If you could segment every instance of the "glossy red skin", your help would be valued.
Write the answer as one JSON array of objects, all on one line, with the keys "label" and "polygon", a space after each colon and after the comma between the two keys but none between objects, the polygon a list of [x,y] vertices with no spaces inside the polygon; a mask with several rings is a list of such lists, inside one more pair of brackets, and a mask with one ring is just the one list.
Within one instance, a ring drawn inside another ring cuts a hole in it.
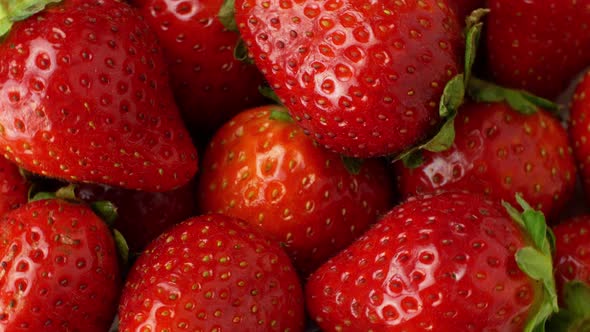
[{"label": "glossy red skin", "polygon": [[217,128],[243,109],[262,104],[265,100],[257,88],[263,84],[263,77],[255,66],[235,59],[234,52],[239,36],[236,32],[228,31],[217,18],[223,0],[134,0],[133,2],[149,24],[157,34],[170,69],[171,83],[177,102],[189,129],[196,138],[209,138]]},{"label": "glossy red skin", "polygon": [[573,195],[576,178],[576,168],[567,133],[558,120],[544,111],[528,116],[515,112],[506,104],[501,103],[489,104],[479,104],[471,102],[461,108],[455,121],[456,131],[456,138],[451,148],[441,153],[424,152],[424,163],[416,169],[408,169],[400,162],[394,166],[401,194],[406,197],[416,194],[455,189],[466,190],[487,195],[516,205],[514,193],[519,192],[527,202],[543,212],[551,220],[555,220]]},{"label": "glossy red skin", "polygon": [[[555,270],[555,277],[557,290],[561,293],[565,284],[570,281],[576,280],[584,282],[590,286],[590,215],[581,215],[564,221],[552,228],[556,239],[556,247],[554,260]],[[563,303],[563,298],[559,298]]]},{"label": "glossy red skin", "polygon": [[237,0],[236,5],[236,19],[241,33],[255,62],[284,104],[299,124],[321,144],[333,151],[351,156],[364,157],[393,154],[406,149],[433,134],[439,122],[438,104],[444,85],[458,70],[461,51],[461,32],[457,17],[445,6],[447,1],[415,0],[382,3],[359,0],[345,2],[329,1],[322,5],[314,1],[254,0]]},{"label": "glossy red skin", "polygon": [[590,70],[583,77],[577,86],[571,101],[570,112],[570,121],[568,129],[573,143],[573,151],[578,164],[579,171],[585,193],[585,201],[590,203],[590,143],[588,140],[588,129],[590,126],[590,100],[587,98],[590,93]]},{"label": "glossy red skin", "polygon": [[303,331],[304,318],[302,289],[294,269],[285,253],[276,245],[267,239],[255,228],[240,220],[222,215],[206,215],[192,218],[177,225],[154,241],[134,265],[128,277],[119,306],[119,331],[123,332],[151,330],[155,331],[184,329],[188,331]]},{"label": "glossy red skin", "polygon": [[265,106],[240,113],[218,131],[204,154],[202,175],[198,191],[200,211],[222,213],[237,217],[259,226],[272,238],[281,244],[293,260],[296,267],[304,274],[308,274],[363,233],[371,223],[375,222],[378,216],[391,208],[393,199],[393,184],[384,165],[378,160],[366,160],[357,176],[349,173],[339,155],[324,149],[303,133],[296,123],[270,119],[271,110],[287,111],[279,106]]},{"label": "glossy red skin", "polygon": [[186,184],[195,174],[197,167],[196,150],[176,108],[168,82],[167,70],[155,35],[132,8],[122,2],[109,0],[101,1],[86,0],[74,2],[66,1],[24,21],[16,23],[0,45],[0,146],[6,157],[32,172],[71,181],[97,182],[150,191],[164,191]]},{"label": "glossy red skin", "polygon": [[77,197],[87,202],[106,200],[112,202],[117,208],[118,217],[112,226],[123,234],[131,252],[137,253],[141,251],[154,239],[170,227],[194,215],[195,209],[194,187],[192,181],[189,184],[171,191],[156,193],[126,189],[104,185],[86,184],[79,184],[76,189]]},{"label": "glossy red skin", "polygon": [[473,10],[480,8],[486,8],[485,0],[449,0],[450,7],[454,9],[456,14],[459,18],[463,22],[466,17],[470,15]]},{"label": "glossy red skin", "polygon": [[28,199],[29,183],[21,174],[18,167],[15,164],[4,158],[0,157],[0,216],[26,203]]},{"label": "glossy red skin", "polygon": [[499,204],[469,193],[447,193],[432,197],[413,198],[396,207],[356,242],[314,272],[306,286],[306,303],[311,316],[324,331],[336,331],[338,326],[344,331],[522,331],[530,311],[534,308],[536,295],[542,291],[536,283],[519,270],[514,257],[515,251],[527,244],[518,226],[512,222]]},{"label": "glossy red skin", "polygon": [[74,204],[59,200],[43,200],[29,203],[6,214],[2,219],[2,231],[0,235],[0,254],[3,268],[0,277],[0,329],[4,331],[98,331],[102,332],[107,331],[114,318],[121,283],[119,272],[118,258],[111,233],[107,226],[85,205]]},{"label": "glossy red skin", "polygon": [[487,4],[491,11],[487,17],[487,54],[490,72],[494,81],[508,87],[521,88],[547,98],[553,98],[562,93],[576,75],[589,64],[590,50],[590,30],[587,23],[590,19],[590,0],[571,1],[553,0],[488,0]]}]

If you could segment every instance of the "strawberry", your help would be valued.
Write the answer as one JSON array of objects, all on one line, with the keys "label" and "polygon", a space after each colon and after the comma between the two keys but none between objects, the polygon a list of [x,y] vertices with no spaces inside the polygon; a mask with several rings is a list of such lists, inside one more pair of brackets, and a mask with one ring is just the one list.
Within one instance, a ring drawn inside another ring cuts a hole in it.
[{"label": "strawberry", "polygon": [[56,199],[35,201],[24,205],[4,215],[1,222],[3,230],[0,234],[1,271],[0,276],[0,331],[106,331],[114,318],[117,299],[119,295],[120,279],[116,249],[109,228],[88,207]]},{"label": "strawberry", "polygon": [[244,111],[236,116],[219,130],[204,153],[202,173],[198,191],[200,209],[205,212],[216,212],[238,217],[262,228],[267,235],[281,244],[293,260],[296,267],[306,275],[334,254],[349,244],[383,213],[391,207],[393,187],[384,165],[379,160],[367,160],[356,170],[349,170],[339,155],[324,149],[303,133],[302,129],[293,122],[283,107],[270,105]]},{"label": "strawberry", "polygon": [[531,209],[525,202],[521,201],[525,211],[521,216],[512,206],[507,206],[513,221],[499,204],[474,193],[446,193],[434,196],[423,196],[410,199],[394,208],[356,242],[314,272],[306,287],[306,301],[311,316],[324,331],[530,331],[543,325],[548,315],[558,309],[552,272],[550,242],[546,238],[546,227],[542,214]]},{"label": "strawberry", "polygon": [[[155,35],[130,6],[116,0],[66,0],[13,25],[0,44],[0,146],[6,157],[32,172],[69,181],[97,182],[150,191],[164,191],[186,184],[197,170],[196,150],[183,124],[168,84],[167,70]],[[43,3],[14,1],[7,8],[8,19],[12,16],[22,16],[22,9],[40,9]]]},{"label": "strawberry", "polygon": [[568,219],[553,227],[555,238],[555,276],[557,288],[560,296],[560,303],[563,307],[556,317],[552,318],[547,331],[588,331],[590,323],[590,215],[580,215]]},{"label": "strawberry", "polygon": [[322,145],[333,151],[355,157],[367,157],[399,153],[433,135],[440,125],[438,106],[445,84],[458,72],[462,46],[460,25],[456,16],[447,6],[446,0],[419,0],[380,2],[357,0],[346,2],[331,1],[321,4],[314,1],[254,0],[238,0],[235,5],[237,25],[253,59],[281,101],[300,125]]},{"label": "strawberry", "polygon": [[455,122],[456,138],[450,149],[440,153],[423,152],[423,164],[415,168],[406,167],[401,163],[395,163],[395,169],[400,190],[404,197],[445,189],[458,189],[467,190],[514,203],[514,192],[520,192],[524,199],[543,212],[551,219],[556,218],[573,195],[576,178],[576,168],[567,133],[558,120],[543,110],[530,115],[520,114],[505,102],[489,103],[468,102],[459,111]]},{"label": "strawberry", "polygon": [[576,280],[584,282],[590,286],[590,215],[583,215],[568,219],[553,227],[553,231],[556,239],[555,266],[555,277],[558,290],[561,291],[566,283]]},{"label": "strawberry", "polygon": [[75,189],[76,197],[88,203],[100,201],[110,201],[117,209],[117,216],[112,226],[123,234],[131,253],[138,253],[154,239],[171,226],[192,216],[195,211],[195,202],[192,181],[190,183],[174,190],[156,193],[119,188],[106,185],[88,184],[80,184]]},{"label": "strawberry", "polygon": [[586,193],[585,197],[587,202],[590,202],[590,177],[590,143],[588,139],[588,128],[590,128],[590,100],[588,99],[590,95],[590,71],[588,71],[576,87],[571,103],[570,110],[570,120],[569,131],[573,144],[573,151],[579,167],[579,171],[583,186]]},{"label": "strawberry", "polygon": [[18,168],[15,164],[4,158],[0,157],[0,216],[26,203],[28,198],[29,184],[27,180],[22,176]]},{"label": "strawberry", "polygon": [[569,84],[574,77],[589,64],[590,54],[590,35],[588,25],[590,18],[590,0],[573,1],[551,0],[538,1],[522,0],[488,0],[487,6],[491,11],[487,18],[487,40],[489,70],[494,80],[503,85],[515,88],[521,88],[547,98],[553,98],[559,95]]},{"label": "strawberry", "polygon": [[206,215],[189,219],[177,225],[154,241],[136,262],[128,276],[119,307],[119,332],[142,331],[303,331],[303,302],[301,286],[297,276],[287,256],[279,247],[263,237],[259,231],[241,220],[221,215]]},{"label": "strawberry", "polygon": [[194,137],[207,138],[220,126],[241,110],[262,103],[263,96],[257,90],[263,83],[263,78],[255,66],[238,60],[233,56],[239,37],[238,33],[226,30],[217,17],[223,0],[191,0],[182,2],[171,0],[134,0],[133,2],[159,37],[170,70],[171,84],[180,109]]}]

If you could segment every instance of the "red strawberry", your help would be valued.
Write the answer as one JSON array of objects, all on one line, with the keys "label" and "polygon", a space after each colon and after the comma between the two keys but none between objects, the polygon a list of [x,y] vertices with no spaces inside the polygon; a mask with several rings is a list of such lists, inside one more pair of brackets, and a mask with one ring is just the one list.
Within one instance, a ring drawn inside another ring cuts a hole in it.
[{"label": "red strawberry", "polygon": [[553,227],[553,231],[556,239],[555,266],[556,271],[555,274],[556,283],[559,291],[561,291],[566,283],[572,281],[576,280],[584,282],[590,286],[590,216],[585,215],[572,218],[565,221]]},{"label": "red strawberry", "polygon": [[194,215],[195,209],[194,187],[192,181],[188,184],[172,191],[154,193],[142,191],[124,189],[105,185],[81,184],[77,186],[76,193],[78,198],[87,202],[106,201],[112,202],[117,209],[117,217],[112,226],[123,234],[131,252],[136,253],[140,251],[158,236],[173,225]]},{"label": "red strawberry", "polygon": [[401,163],[396,163],[395,168],[401,193],[405,197],[417,194],[432,192],[441,189],[461,189],[488,195],[514,204],[514,192],[519,192],[531,204],[552,218],[557,216],[572,196],[575,186],[576,170],[567,133],[561,123],[543,110],[531,115],[526,115],[516,112],[507,103],[478,103],[470,102],[461,108],[455,121],[456,137],[451,148],[441,153],[423,152],[424,162],[416,168],[407,168]]},{"label": "red strawberry", "polygon": [[121,299],[119,332],[141,331],[303,331],[303,303],[302,292],[297,275],[284,252],[265,238],[257,230],[240,220],[221,215],[208,215],[190,219],[176,226],[153,242],[135,264],[130,273]]},{"label": "red strawberry", "polygon": [[[354,244],[314,272],[306,287],[306,300],[310,314],[324,331],[530,331],[543,325],[547,317],[557,306],[551,263],[551,247],[545,236],[546,228],[542,215],[532,210],[523,202],[526,212],[520,217],[513,207],[508,210],[516,219],[512,220],[499,204],[469,193],[446,193],[436,196],[425,196],[408,200],[395,208]],[[531,274],[527,275],[519,267]]]},{"label": "red strawberry", "polygon": [[590,324],[590,215],[581,215],[568,219],[553,227],[556,248],[555,257],[555,276],[557,288],[560,296],[560,303],[563,307],[555,318],[551,320],[547,331],[587,331]]},{"label": "red strawberry", "polygon": [[587,202],[590,202],[590,145],[588,128],[590,128],[590,71],[588,71],[576,88],[571,104],[570,111],[570,124],[569,129],[571,138],[573,142],[573,150],[579,166],[579,171],[586,194],[585,198]]},{"label": "red strawberry", "polygon": [[[187,183],[195,174],[197,166],[196,151],[182,122],[168,85],[168,75],[155,35],[132,8],[120,1],[108,0],[67,0],[13,25],[0,44],[0,146],[6,157],[32,172],[73,181],[98,182],[138,189],[158,191],[172,189]],[[17,6],[30,6],[36,8],[31,2],[15,2]]]},{"label": "red strawberry", "polygon": [[240,113],[218,131],[205,153],[203,161],[204,165],[198,192],[200,209],[204,211],[223,213],[237,217],[259,226],[272,238],[283,245],[299,269],[305,273],[309,273],[364,232],[368,225],[374,222],[379,214],[388,210],[392,201],[392,183],[388,177],[386,168],[377,160],[366,160],[356,174],[348,170],[340,156],[319,146],[292,121],[282,106],[265,106]]},{"label": "red strawberry", "polygon": [[18,168],[15,164],[0,156],[0,216],[1,216],[27,202],[28,197],[29,185],[28,181],[22,176]]},{"label": "red strawberry", "polygon": [[298,123],[321,144],[333,151],[356,157],[378,156],[401,152],[432,135],[439,125],[438,104],[445,84],[457,73],[461,56],[461,32],[457,17],[448,9],[446,0],[423,0],[393,1],[385,3],[363,0],[317,2],[313,1],[257,0],[237,0],[236,5],[236,19],[251,56],[272,87]]},{"label": "red strawberry", "polygon": [[561,93],[575,76],[589,64],[590,54],[590,33],[588,25],[590,21],[590,0],[571,1],[555,0],[534,1],[526,0],[488,0],[487,6],[491,11],[487,18],[487,41],[489,69],[494,80],[509,87],[524,89],[547,98],[553,98]]},{"label": "red strawberry", "polygon": [[88,207],[59,200],[42,200],[26,204],[6,214],[2,219],[2,231],[0,237],[1,270],[0,275],[0,331],[106,331],[114,318],[117,299],[119,295],[120,281],[116,249],[109,229]]},{"label": "red strawberry", "polygon": [[208,137],[220,126],[241,110],[262,103],[263,96],[258,92],[258,88],[263,82],[263,78],[254,65],[247,64],[234,58],[234,52],[239,35],[224,28],[217,17],[223,0],[192,0],[180,2],[176,0],[134,0],[133,3],[138,7],[148,23],[157,33],[170,68],[171,82],[179,107],[193,135],[197,137]]}]

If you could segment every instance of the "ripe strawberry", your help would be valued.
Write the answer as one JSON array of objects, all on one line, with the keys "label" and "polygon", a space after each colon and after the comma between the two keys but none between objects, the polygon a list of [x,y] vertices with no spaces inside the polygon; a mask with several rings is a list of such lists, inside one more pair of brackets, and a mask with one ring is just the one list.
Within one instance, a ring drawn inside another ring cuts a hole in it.
[{"label": "ripe strawberry", "polygon": [[259,226],[273,239],[281,243],[300,271],[309,273],[364,232],[368,226],[391,207],[393,187],[384,166],[377,160],[366,160],[356,174],[348,170],[340,156],[324,149],[304,134],[302,129],[293,122],[282,106],[265,106],[242,112],[220,129],[211,142],[204,155],[202,173],[198,193],[200,209],[205,212],[216,212],[234,216]]},{"label": "ripe strawberry", "polygon": [[120,281],[116,249],[109,228],[88,207],[56,199],[31,202],[6,214],[1,221],[3,230],[0,234],[1,271],[0,276],[0,331],[106,331],[114,318],[117,299],[119,295]]},{"label": "ripe strawberry", "polygon": [[156,193],[119,188],[106,185],[86,184],[81,184],[76,187],[76,197],[89,203],[99,201],[110,201],[117,209],[117,217],[112,226],[123,234],[131,253],[137,253],[141,251],[154,239],[173,225],[194,215],[195,209],[194,187],[192,181],[188,184],[174,190]]},{"label": "ripe strawberry", "polygon": [[590,50],[590,36],[588,24],[590,20],[590,0],[571,1],[553,0],[536,1],[524,0],[488,0],[487,6],[491,11],[487,18],[487,51],[490,72],[495,81],[510,87],[524,89],[547,98],[553,98],[561,93],[575,76],[589,64]]},{"label": "ripe strawberry", "polygon": [[207,215],[190,219],[177,225],[154,241],[136,262],[131,271],[124,289],[119,309],[119,332],[138,331],[303,331],[303,303],[302,292],[297,275],[285,253],[255,229],[241,220],[221,215]]},{"label": "ripe strawberry", "polygon": [[566,283],[576,280],[584,282],[590,286],[590,216],[585,215],[571,218],[553,227],[553,231],[556,239],[555,266],[555,277],[558,290],[561,291]]},{"label": "ripe strawberry", "polygon": [[237,0],[236,5],[236,18],[239,29],[253,59],[279,97],[299,124],[321,144],[333,151],[356,157],[365,157],[399,153],[431,136],[439,126],[438,104],[445,84],[457,73],[461,56],[461,32],[457,16],[448,9],[446,0],[413,0],[384,3],[362,0],[352,0],[348,2],[329,1],[324,4],[311,1],[255,0]]},{"label": "ripe strawberry", "polygon": [[402,196],[407,197],[412,195],[433,192],[440,189],[461,189],[484,194],[515,204],[513,192],[520,192],[524,199],[551,218],[557,217],[572,196],[576,179],[576,168],[567,133],[561,123],[543,110],[529,116],[514,111],[507,103],[481,103],[469,102],[461,108],[455,121],[456,138],[451,148],[441,153],[423,152],[424,162],[416,168],[408,168],[399,162],[394,167]]},{"label": "ripe strawberry", "polygon": [[18,168],[15,164],[0,156],[0,216],[1,216],[27,202],[28,197],[29,185],[28,181],[22,176]]},{"label": "ripe strawberry", "polygon": [[590,324],[590,215],[582,215],[568,219],[552,228],[555,235],[555,276],[557,288],[560,296],[560,303],[563,307],[555,318],[551,320],[547,331],[587,331]]},{"label": "ripe strawberry", "polygon": [[[155,35],[132,8],[122,2],[113,0],[66,0],[22,21],[15,23],[0,44],[0,146],[8,159],[33,172],[70,181],[98,182],[138,189],[159,191],[172,189],[187,183],[195,174],[197,166],[196,151],[182,122],[168,85],[168,75]],[[15,2],[16,6],[38,7],[29,2]],[[21,14],[15,11],[7,14]]]},{"label": "ripe strawberry", "polygon": [[543,325],[546,318],[557,306],[551,263],[550,242],[545,238],[546,226],[541,214],[532,210],[522,201],[525,213],[520,217],[513,207],[508,209],[516,219],[512,220],[499,204],[472,193],[447,193],[441,195],[413,198],[396,207],[356,242],[317,270],[311,277],[306,288],[306,301],[311,316],[324,331],[530,331]]},{"label": "ripe strawberry", "polygon": [[189,128],[195,137],[208,138],[220,126],[241,110],[263,103],[263,97],[258,91],[258,87],[263,84],[263,77],[255,66],[235,59],[234,54],[239,35],[224,28],[217,17],[223,0],[192,0],[180,2],[173,0],[134,0],[133,2],[158,36],[170,69],[171,83],[177,102]]},{"label": "ripe strawberry", "polygon": [[586,193],[585,197],[587,202],[590,202],[590,172],[590,145],[588,128],[590,128],[590,99],[588,99],[590,95],[590,71],[588,71],[577,86],[571,102],[570,112],[570,123],[569,130],[571,138],[573,142],[573,148],[574,154],[578,163],[581,180]]}]

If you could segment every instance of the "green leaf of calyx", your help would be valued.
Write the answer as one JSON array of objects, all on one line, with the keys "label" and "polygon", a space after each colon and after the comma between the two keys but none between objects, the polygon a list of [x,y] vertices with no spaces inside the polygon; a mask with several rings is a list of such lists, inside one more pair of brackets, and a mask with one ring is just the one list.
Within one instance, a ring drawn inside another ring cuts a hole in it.
[{"label": "green leaf of calyx", "polygon": [[118,254],[120,259],[123,266],[127,266],[129,261],[129,247],[127,242],[123,235],[117,229],[113,229],[112,231],[117,251]]},{"label": "green leaf of calyx", "polygon": [[11,28],[13,23],[19,21],[23,20],[43,10],[48,4],[60,2],[62,0],[4,0],[0,2],[0,36],[4,36]]},{"label": "green leaf of calyx", "polygon": [[408,164],[412,168],[418,167],[422,163],[421,150],[425,150],[433,152],[441,152],[446,150],[452,146],[455,137],[454,122],[458,109],[463,103],[465,90],[463,74],[458,74],[449,81],[445,86],[439,104],[439,115],[444,121],[438,133],[425,143],[418,145],[398,155],[391,158],[391,162],[402,160],[407,167]]},{"label": "green leaf of calyx", "polygon": [[111,227],[115,224],[114,223],[118,217],[118,213],[117,208],[112,202],[108,201],[95,201],[90,204],[90,206],[94,213],[100,217],[105,223]]},{"label": "green leaf of calyx", "polygon": [[559,110],[559,106],[551,101],[533,95],[525,91],[513,89],[505,88],[490,82],[485,81],[472,76],[467,87],[467,92],[471,98],[473,100],[477,102],[486,102],[490,103],[505,102],[514,110],[520,113],[527,115],[533,114],[539,111],[539,109],[544,109],[555,113]]},{"label": "green leaf of calyx", "polygon": [[402,162],[403,162],[405,167],[411,169],[419,168],[418,167],[424,163],[423,155],[421,150],[414,150],[409,153],[405,154],[401,157]]},{"label": "green leaf of calyx", "polygon": [[74,184],[70,184],[60,188],[55,192],[55,197],[70,201],[77,201],[78,199],[77,200],[75,189],[76,191],[76,185]]},{"label": "green leaf of calyx", "polygon": [[40,200],[53,199],[57,198],[54,192],[38,192],[33,195],[33,196],[29,198],[29,202],[37,201]]},{"label": "green leaf of calyx", "polygon": [[291,116],[286,109],[277,107],[276,109],[272,109],[270,112],[269,119],[279,121],[285,122],[292,123],[294,122]]},{"label": "green leaf of calyx", "polygon": [[235,0],[224,0],[224,1],[218,13],[218,18],[225,28],[229,30],[229,31],[238,32],[238,27],[235,18]]},{"label": "green leaf of calyx", "polygon": [[575,280],[567,283],[564,286],[562,296],[563,294],[564,305],[556,315],[550,318],[547,325],[548,331],[569,332],[590,332],[590,286],[582,281]]},{"label": "green leaf of calyx", "polygon": [[466,87],[471,77],[472,68],[475,62],[482,29],[483,29],[483,24],[482,20],[484,16],[488,14],[491,10],[481,8],[483,9],[477,9],[470,14],[466,19],[465,40],[465,46],[464,79]]},{"label": "green leaf of calyx", "polygon": [[234,48],[234,50],[233,55],[235,59],[241,62],[248,64],[254,64],[254,63],[253,59],[249,57],[247,46],[242,38],[238,38],[238,39]]},{"label": "green leaf of calyx", "polygon": [[359,175],[364,160],[359,158],[350,157],[342,155],[341,154],[341,159],[345,167],[349,174],[355,175]]},{"label": "green leaf of calyx", "polygon": [[456,135],[454,123],[458,110],[465,100],[466,88],[471,78],[472,68],[475,62],[480,37],[483,26],[482,19],[490,10],[484,9],[480,9],[473,12],[466,20],[465,39],[466,45],[465,52],[464,73],[459,74],[452,78],[445,86],[439,104],[439,115],[442,119],[443,123],[438,133],[428,141],[391,158],[392,162],[402,160],[405,166],[409,168],[415,168],[420,166],[423,162],[421,149],[433,152],[440,152],[449,149],[452,145]]},{"label": "green leaf of calyx", "polygon": [[531,241],[531,245],[521,248],[516,252],[515,257],[516,263],[523,272],[531,278],[542,283],[543,291],[537,310],[533,312],[525,328],[524,332],[540,331],[544,331],[545,322],[553,313],[558,311],[557,294],[553,270],[551,235],[546,223],[544,215],[540,212],[535,210],[522,198],[520,194],[516,194],[516,200],[522,209],[522,213],[506,202],[502,203],[510,216],[521,228]]},{"label": "green leaf of calyx", "polygon": [[530,277],[535,280],[542,282],[543,286],[543,293],[540,306],[537,311],[529,320],[524,330],[525,332],[536,331],[542,326],[544,326],[546,321],[553,313],[558,311],[557,296],[553,274],[552,259],[550,255],[549,256],[532,247],[524,247],[517,251],[515,256],[517,264],[522,271]]},{"label": "green leaf of calyx", "polygon": [[281,105],[282,105],[282,103],[280,99],[273,89],[269,86],[267,85],[263,85],[258,88],[260,94],[276,103],[276,104]]}]

